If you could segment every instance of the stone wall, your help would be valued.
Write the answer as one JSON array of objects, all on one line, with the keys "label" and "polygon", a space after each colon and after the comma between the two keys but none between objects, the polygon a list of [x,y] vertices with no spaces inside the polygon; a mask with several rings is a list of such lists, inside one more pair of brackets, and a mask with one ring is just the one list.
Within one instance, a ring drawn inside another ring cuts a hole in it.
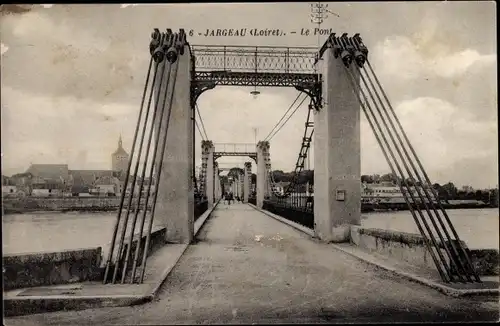
[{"label": "stone wall", "polygon": [[[418,234],[414,234],[389,230],[363,228],[358,226],[351,226],[350,235],[350,241],[361,248],[376,252],[389,257],[404,261],[418,267],[436,269],[435,264],[426,247],[423,237]],[[499,251],[495,249],[470,249],[472,262],[479,274],[484,276],[499,275]],[[440,247],[444,257],[447,257],[443,244],[438,241]],[[465,247],[466,245],[462,242]]]},{"label": "stone wall", "polygon": [[[151,233],[147,257],[151,256],[153,253],[167,244],[166,239],[166,228],[161,226],[153,229]],[[139,235],[135,234],[132,241],[129,259],[127,265],[127,282],[129,279],[129,273],[133,267],[133,261],[136,249],[139,242]],[[117,272],[118,277],[117,280],[121,278],[123,268],[130,237],[126,237],[122,249],[120,256],[120,267]],[[141,265],[147,236],[144,232],[140,240],[140,248],[138,258],[138,265]],[[106,250],[107,252],[103,258],[101,265],[101,271],[100,280],[104,280],[104,272],[106,265],[106,261],[109,250]],[[114,271],[114,265],[111,263],[110,270],[110,276]],[[137,280],[140,273],[138,271],[135,276]],[[117,250],[116,246],[113,257],[115,257]],[[139,271],[142,268],[138,266]],[[110,277],[108,276],[108,281]]]},{"label": "stone wall", "polygon": [[[3,272],[4,290],[8,290],[31,287],[67,284],[76,283],[86,281],[102,281],[109,251],[109,244],[103,247],[72,250],[67,250],[58,252],[16,254],[3,255],[4,273]],[[166,227],[158,226],[152,229],[149,246],[148,257],[166,244]],[[132,243],[131,250],[131,254],[127,270],[131,269],[133,265],[133,259],[138,242],[139,236],[135,233]],[[139,265],[142,261],[143,250],[146,239],[146,233],[141,236],[141,249],[139,253]],[[129,237],[125,237],[121,255],[122,262],[128,246]],[[117,251],[117,247],[115,247],[115,254]]]},{"label": "stone wall", "polygon": [[4,290],[58,284],[66,284],[100,279],[101,247],[84,249],[57,252],[18,254],[4,255],[3,258],[4,269],[3,274]]},{"label": "stone wall", "polygon": [[[55,198],[42,198],[24,197],[26,198],[8,199],[4,199],[3,204],[4,213],[20,213],[34,211],[62,211],[85,210],[89,211],[94,210],[101,211],[114,210],[118,209],[120,202],[120,197],[77,197]],[[127,198],[124,204],[128,204]],[[142,199],[140,203],[144,203],[144,199]],[[135,204],[135,199],[133,199],[133,204]]]}]

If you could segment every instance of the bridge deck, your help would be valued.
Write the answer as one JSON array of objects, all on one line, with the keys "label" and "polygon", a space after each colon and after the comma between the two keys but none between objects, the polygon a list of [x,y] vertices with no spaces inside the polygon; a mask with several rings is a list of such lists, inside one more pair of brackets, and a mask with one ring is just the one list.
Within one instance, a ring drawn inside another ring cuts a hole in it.
[{"label": "bridge deck", "polygon": [[381,322],[475,320],[489,320],[498,318],[498,307],[479,302],[448,297],[426,287],[403,280],[367,265],[325,244],[317,243],[298,231],[244,204],[233,204],[229,206],[221,202],[199,234],[197,243],[189,247],[165,283],[158,298],[153,302],[138,306],[128,307],[92,309],[76,312],[60,312],[14,318],[9,320],[10,325],[36,321],[46,324],[142,324],[146,323],[165,324],[195,324],[299,322]]}]

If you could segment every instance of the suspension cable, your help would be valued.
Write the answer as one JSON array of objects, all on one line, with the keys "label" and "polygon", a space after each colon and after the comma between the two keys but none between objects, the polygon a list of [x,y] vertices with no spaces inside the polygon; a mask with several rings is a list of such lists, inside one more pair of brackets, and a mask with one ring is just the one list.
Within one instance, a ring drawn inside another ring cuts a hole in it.
[{"label": "suspension cable", "polygon": [[[429,211],[428,212],[430,218],[440,239],[443,243],[445,249],[450,257],[450,261],[458,268],[465,272],[465,275],[468,281],[472,281],[468,271],[471,271],[476,281],[481,282],[479,277],[476,272],[465,249],[460,243],[460,239],[440,202],[438,195],[432,187],[430,192],[425,185],[430,186],[430,181],[420,161],[406,135],[385,93],[368,61],[367,62],[369,67],[388,105],[394,119],[398,125],[400,130],[404,137],[409,148],[416,160],[425,177],[425,183],[421,177],[396,128],[391,117],[373,83],[365,67],[363,69],[375,93],[400,144],[415,174],[419,181],[423,191],[444,233],[450,244],[453,253],[449,251],[439,229]],[[437,200],[436,206],[440,209],[457,241],[457,245],[452,239],[436,208],[430,194],[431,192]],[[466,261],[462,262],[458,249],[461,250]],[[416,186],[416,190],[420,195],[420,187]],[[427,205],[425,200],[423,200],[424,205],[428,211]],[[415,185],[416,183],[410,173],[410,177]],[[461,280],[463,276],[457,273]]]},{"label": "suspension cable", "polygon": [[[416,182],[411,171],[394,137],[392,132],[377,103],[369,87],[367,82],[362,74],[360,72],[360,76],[365,86],[368,91],[370,98],[375,105],[375,107],[384,126],[389,136],[392,141],[393,146],[396,150],[409,178],[412,183],[416,185]],[[449,258],[450,265],[455,265],[455,267],[462,268],[461,264],[458,266],[448,246],[445,245],[445,241],[433,216],[425,199],[422,195],[420,191],[420,187],[415,186],[415,189],[417,193],[418,197],[423,205],[428,215],[430,221],[434,229],[429,228],[429,234],[434,237],[433,233],[435,232],[440,240],[444,247],[445,251]],[[405,184],[409,193],[411,190],[405,179]],[[432,206],[432,200],[428,195],[427,198]],[[439,216],[434,208],[434,212],[436,213],[436,217],[439,221]],[[462,276],[459,273],[459,278],[462,282],[463,280]],[[404,151],[407,153],[405,148],[402,146]]]},{"label": "suspension cable", "polygon": [[[349,80],[357,97],[365,115],[378,142],[393,174],[397,175],[392,162],[387,154],[388,151],[401,175],[403,175],[398,162],[395,158],[392,150],[388,143],[388,142],[368,101],[367,96],[356,81],[352,73],[348,68],[344,66],[346,72]],[[412,215],[428,249],[439,273],[443,279],[448,281],[449,279],[447,274],[443,272],[442,267],[434,252],[415,212],[407,197],[403,196],[409,207]],[[419,212],[422,220],[428,232],[429,231],[429,227],[420,211]],[[435,246],[435,248],[438,248],[434,238],[431,235],[431,240]],[[437,252],[443,262],[444,258],[439,250]],[[411,191],[410,195],[415,203],[416,202]],[[378,134],[380,133],[384,142],[382,142]],[[399,183],[402,192],[404,193],[401,183]],[[364,97],[364,101],[361,99],[360,94]],[[371,115],[367,114],[370,110]],[[373,123],[373,122],[375,122],[376,128]],[[402,182],[405,182],[404,177]],[[385,147],[387,147],[387,152],[385,148]]]},{"label": "suspension cable", "polygon": [[[135,149],[137,137],[139,132],[139,128],[144,107],[144,104],[150,79],[151,69],[153,65],[153,57],[151,56],[145,84],[141,101],[140,109],[138,119],[135,130],[134,135],[131,152],[128,164],[124,182],[125,186],[121,194],[120,202],[118,210],[117,218],[114,226],[113,231],[112,239],[110,249],[106,263],[105,273],[104,274],[103,283],[106,284],[107,278],[109,271],[112,259],[119,226],[121,221],[121,216],[125,199],[126,187],[128,183],[131,168],[132,164],[132,160]],[[158,66],[155,61],[154,69],[153,80],[152,84],[154,85],[156,77]]]},{"label": "suspension cable", "polygon": [[285,125],[290,119],[297,111],[303,103],[307,98],[307,95],[298,105],[296,108],[288,117],[278,129],[266,140],[269,141],[285,126]]},{"label": "suspension cable", "polygon": [[201,114],[199,109],[198,104],[195,104],[196,108],[196,110],[198,114],[202,127],[205,137],[205,139],[209,139],[205,128],[203,120],[201,116]]},{"label": "suspension cable", "polygon": [[302,94],[303,93],[299,93],[293,102],[287,110],[283,115],[281,118],[272,129],[269,133],[264,139],[264,141],[268,140],[269,137],[278,126],[280,123],[285,117],[288,113],[293,107],[296,102],[297,102],[299,98]]},{"label": "suspension cable", "polygon": [[[158,168],[157,184],[158,184],[161,176],[168,133],[168,129],[170,121],[171,115],[171,109],[173,101],[176,84],[176,77],[177,79],[179,61],[178,60],[173,64],[175,65],[174,69],[172,87],[172,91],[170,92],[170,96],[168,108],[168,112],[166,121],[165,130],[163,137],[163,142],[161,147],[160,160]],[[140,278],[140,283],[142,283],[144,278],[146,263],[147,253],[151,237],[151,232],[153,223],[153,219],[151,218],[148,226],[148,230],[143,257],[142,263],[142,267]],[[157,202],[158,192],[158,186],[157,186],[154,193],[154,197],[151,215],[153,217],[155,212]],[[165,92],[165,97],[166,99],[167,92]]]},{"label": "suspension cable", "polygon": [[[141,156],[142,148],[144,138],[145,128],[143,129],[138,158],[137,159],[131,186],[131,192],[128,199],[127,209],[124,222],[124,226],[122,230],[118,250],[118,254],[115,258],[115,266],[118,266],[121,251],[123,247],[123,243],[125,238],[126,230],[130,213],[130,209],[132,202],[133,196],[135,192],[135,187],[137,178],[137,174],[139,162]],[[113,270],[112,283],[114,283],[118,272],[118,267]],[[163,76],[165,66],[163,66],[160,76]],[[159,92],[156,97],[156,105],[158,104]],[[163,81],[163,77],[160,81],[160,88]],[[146,120],[149,114],[149,107],[146,116]],[[146,122],[145,120],[144,128],[146,127]]]},{"label": "suspension cable", "polygon": [[[154,108],[154,112],[152,118],[152,124],[149,133],[146,154],[143,165],[140,179],[139,194],[138,198],[132,226],[130,233],[129,241],[122,271],[122,278],[121,283],[124,283],[125,278],[131,251],[134,232],[140,208],[140,204],[142,196],[142,190],[144,185],[144,181],[146,172],[146,167],[148,162],[151,146],[153,135],[154,128],[153,126],[154,122],[162,119],[163,116],[157,117],[158,109],[158,101]],[[133,266],[133,271],[130,280],[131,285],[134,281],[135,275],[135,269],[137,265],[138,254],[138,250],[141,246],[137,244],[134,257]],[[138,239],[142,239],[143,229],[144,227],[146,214],[143,214],[140,224],[139,236]],[[170,80],[170,69],[167,73],[166,82],[167,88]],[[147,202],[145,202],[144,210],[143,213],[147,212]],[[151,184],[151,177],[149,180],[149,184]],[[164,72],[164,65],[162,69]],[[150,164],[153,165],[153,162]],[[158,129],[158,133],[160,132]]]},{"label": "suspension cable", "polygon": [[[416,182],[399,149],[397,149],[400,156],[408,172],[409,177],[412,183],[416,185],[415,188],[429,216],[430,220],[434,227],[436,232],[444,247],[444,248],[450,259],[450,263],[454,265],[457,269],[460,269],[465,272],[467,280],[471,281],[470,275],[467,274],[467,271],[459,258],[459,253],[447,230],[434,205],[434,202],[425,186],[419,187]],[[376,91],[369,75],[367,75],[371,85],[374,89],[377,97],[381,104],[384,111],[388,118],[388,120],[393,129],[406,156],[413,170],[421,185],[424,184],[405,146],[396,130],[392,121],[377,91]],[[435,215],[435,216],[450,244],[453,251],[451,253],[449,246],[446,245],[446,242],[433,216],[430,211],[431,208]],[[396,141],[393,139],[391,131],[386,122],[384,122],[395,145]],[[427,199],[427,202],[421,194],[419,190],[423,190],[424,194]],[[361,76],[366,86],[368,86],[362,74]],[[463,281],[462,275],[458,274],[459,279]],[[427,204],[428,200],[430,208],[430,210]],[[379,110],[379,113],[382,117],[382,114]]]},{"label": "suspension cable", "polygon": [[207,140],[204,136],[201,131],[198,123],[196,119],[195,122],[195,124],[200,135],[202,140]]}]

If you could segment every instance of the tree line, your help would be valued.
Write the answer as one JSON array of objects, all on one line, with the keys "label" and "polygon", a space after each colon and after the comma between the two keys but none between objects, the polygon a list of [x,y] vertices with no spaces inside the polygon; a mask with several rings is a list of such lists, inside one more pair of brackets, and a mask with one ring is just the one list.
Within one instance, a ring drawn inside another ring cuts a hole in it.
[{"label": "tree line", "polygon": [[[466,185],[459,189],[451,182],[447,183],[442,185],[438,183],[434,183],[432,186],[436,191],[440,199],[445,200],[476,200],[491,204],[495,207],[498,207],[499,197],[499,188],[483,190],[476,190],[471,187]],[[375,184],[383,182],[390,182],[395,185],[403,183],[402,179],[391,173],[381,175],[377,174],[369,175],[361,175],[361,182],[368,184]],[[281,170],[274,170],[272,172],[275,182],[291,182],[295,175],[295,171],[289,172],[285,172]],[[297,182],[298,185],[304,185],[309,182],[310,186],[314,184],[314,170],[304,170],[298,175]],[[240,168],[232,168],[227,175],[237,179],[239,174],[245,172]],[[412,186],[415,185],[410,179],[405,179],[407,185]],[[256,174],[252,173],[252,183],[256,183]],[[416,186],[421,186],[420,182],[416,181]],[[227,182],[227,177],[223,177],[223,180]]]}]

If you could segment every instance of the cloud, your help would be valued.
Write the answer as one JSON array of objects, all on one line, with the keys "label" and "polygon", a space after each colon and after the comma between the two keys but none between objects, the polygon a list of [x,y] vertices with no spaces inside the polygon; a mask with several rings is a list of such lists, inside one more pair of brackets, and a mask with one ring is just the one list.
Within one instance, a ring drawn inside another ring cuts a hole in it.
[{"label": "cloud", "polygon": [[[57,20],[51,17],[49,11],[38,11],[28,13],[5,21],[4,24],[10,29],[12,34],[9,43],[10,49],[13,53],[2,62],[4,80],[10,87],[27,90],[42,95],[49,94],[53,96],[71,96],[107,102],[123,102],[134,101],[140,94],[141,84],[146,73],[148,51],[133,51],[134,46],[127,41],[126,35],[115,35],[108,38],[102,38],[94,33],[78,27],[68,19]],[[57,76],[48,83],[47,76]],[[37,74],[30,73],[35,69]],[[24,68],[18,69],[21,64]]]},{"label": "cloud", "polygon": [[9,48],[8,46],[3,43],[1,43],[1,55],[5,54],[8,50]]},{"label": "cloud", "polygon": [[32,9],[32,5],[17,5],[11,4],[5,5],[5,4],[0,6],[0,12],[1,14],[10,15],[21,15],[28,12]]},{"label": "cloud", "polygon": [[[81,164],[72,168],[109,168],[109,155],[115,148],[118,135],[123,132],[125,148],[130,148],[148,61],[147,47],[152,27],[191,28],[201,31],[211,28],[235,28],[263,26],[270,28],[296,29],[297,21],[308,27],[307,4],[287,4],[287,20],[281,20],[283,5],[188,5],[170,5],[154,7],[136,6],[121,11],[118,6],[100,5],[73,6],[58,5],[49,10],[30,10],[24,7],[24,14],[2,16],[2,41],[8,48],[8,54],[2,57],[2,144],[7,155],[3,166],[26,168],[30,161]],[[492,135],[496,122],[496,55],[490,55],[495,44],[491,10],[479,4],[449,4],[436,15],[436,5],[416,4],[375,5],[353,4],[354,9],[339,5],[334,11],[347,18],[353,10],[360,13],[348,22],[356,25],[369,46],[372,63],[388,94],[395,104],[412,141],[433,179],[462,180],[464,172],[483,183],[485,178],[497,179],[497,172],[483,167],[497,162],[496,154],[492,155]],[[251,88],[218,87],[203,94],[198,102],[208,135],[215,142],[235,142],[250,143],[254,141],[253,127],[258,128],[257,140],[264,138],[293,101],[298,92],[290,89],[259,89],[262,93],[255,101],[250,95]],[[300,147],[307,109],[305,104],[271,141],[272,164],[275,169],[292,170]],[[288,36],[277,38],[207,38],[196,36],[189,40],[191,44],[270,45],[293,44],[297,46],[316,46],[317,37]],[[363,122],[363,172],[387,172],[388,168],[365,122]],[[459,171],[460,161],[477,167]],[[196,156],[199,165],[200,139],[197,134]],[[383,24],[388,18],[394,18],[394,24]],[[395,30],[402,35],[391,35]]]},{"label": "cloud", "polygon": [[[76,164],[71,168],[108,168],[110,164],[110,155],[116,148],[117,140],[120,133],[124,133],[124,144],[131,146],[133,134],[125,131],[133,130],[137,120],[138,106],[118,104],[104,104],[88,100],[83,100],[72,97],[46,97],[18,91],[5,87],[2,90],[2,149],[5,155],[3,159],[3,170],[18,172],[25,169],[31,163],[65,163]],[[82,158],[84,152],[86,159],[77,163],[76,158]]]},{"label": "cloud", "polygon": [[[396,106],[395,110],[408,137],[418,156],[432,181],[437,182],[445,182],[452,180],[458,184],[469,184],[480,187],[486,187],[492,185],[492,180],[498,180],[498,173],[496,169],[498,152],[497,129],[497,121],[479,121],[469,114],[465,113],[450,103],[434,98],[418,98],[413,100],[403,102]],[[363,117],[362,122],[362,173],[385,173],[389,171],[389,167],[369,126]],[[467,162],[468,167],[466,173],[462,170],[454,167],[463,166],[463,162]]]},{"label": "cloud", "polygon": [[466,74],[473,66],[482,65],[486,66],[496,64],[496,54],[481,54],[477,51],[473,49],[466,49],[452,53],[443,43],[435,44],[429,41],[419,43],[414,39],[403,36],[394,36],[386,38],[383,42],[378,43],[373,50],[372,57],[375,65],[380,73],[396,77],[400,79],[410,80],[425,77],[434,76],[446,78],[452,78]]},{"label": "cloud", "polygon": [[137,6],[140,4],[121,4],[120,6],[121,8],[125,8],[131,6]]}]

